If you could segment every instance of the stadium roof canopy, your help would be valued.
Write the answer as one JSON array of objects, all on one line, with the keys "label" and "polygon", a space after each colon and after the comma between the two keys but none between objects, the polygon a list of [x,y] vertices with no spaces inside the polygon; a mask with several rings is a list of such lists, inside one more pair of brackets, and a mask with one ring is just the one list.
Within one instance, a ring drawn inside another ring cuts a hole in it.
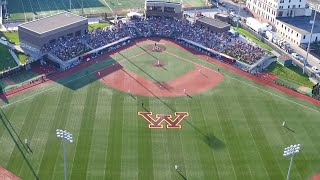
[{"label": "stadium roof canopy", "polygon": [[216,19],[214,19],[207,17],[203,16],[205,17],[202,17],[196,20],[198,21],[208,25],[213,26],[219,28],[223,28],[229,26],[229,24]]},{"label": "stadium roof canopy", "polygon": [[136,12],[129,12],[128,14],[127,12],[127,17],[134,17],[132,16],[142,17],[142,15]]},{"label": "stadium roof canopy", "polygon": [[24,23],[20,25],[19,26],[29,30],[38,34],[42,34],[47,32],[52,31],[56,29],[76,23],[87,19],[87,18],[71,13],[65,11],[54,15],[43,18],[25,23]]}]

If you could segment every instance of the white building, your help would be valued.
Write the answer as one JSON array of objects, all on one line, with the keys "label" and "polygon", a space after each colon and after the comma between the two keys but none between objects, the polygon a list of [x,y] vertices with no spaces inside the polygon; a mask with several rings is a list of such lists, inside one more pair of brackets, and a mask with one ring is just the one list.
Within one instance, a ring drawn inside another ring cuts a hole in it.
[{"label": "white building", "polygon": [[[271,23],[279,36],[287,40],[299,45],[303,43],[308,43],[311,33],[311,28],[312,24],[309,22],[313,20],[313,16],[315,12],[308,8],[305,0],[247,0],[246,5],[248,9],[255,17],[261,21]],[[317,16],[313,32],[312,42],[316,41],[320,41],[320,14],[317,13]]]}]

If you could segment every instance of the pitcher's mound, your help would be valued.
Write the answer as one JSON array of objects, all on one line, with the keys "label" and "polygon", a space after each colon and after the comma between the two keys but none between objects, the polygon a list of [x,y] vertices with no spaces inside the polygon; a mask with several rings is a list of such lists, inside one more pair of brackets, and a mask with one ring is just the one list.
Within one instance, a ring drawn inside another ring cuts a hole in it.
[{"label": "pitcher's mound", "polygon": [[165,65],[166,64],[160,61],[155,61],[157,62],[152,62],[152,66],[157,67],[164,67]]}]

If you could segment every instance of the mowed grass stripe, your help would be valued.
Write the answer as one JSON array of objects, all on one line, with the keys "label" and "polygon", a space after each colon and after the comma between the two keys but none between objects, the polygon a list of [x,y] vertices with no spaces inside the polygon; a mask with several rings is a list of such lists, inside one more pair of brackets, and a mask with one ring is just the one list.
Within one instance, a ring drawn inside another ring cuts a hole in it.
[{"label": "mowed grass stripe", "polygon": [[[13,154],[15,154],[15,158],[17,159],[20,157],[23,159],[23,154],[20,153],[19,149],[16,149],[18,145],[21,150],[24,154],[26,153],[26,149],[23,141],[22,143],[19,139],[24,123],[26,120],[26,116],[16,116],[12,115],[15,117],[9,120],[10,124],[8,122],[5,117],[1,117],[1,125],[5,127],[5,131],[1,138],[1,139],[0,143],[1,147],[6,147],[1,149],[1,152],[4,156],[0,159],[2,159],[1,163],[3,163],[7,169],[13,173],[18,174],[20,166],[15,166],[15,164],[12,164],[12,158],[14,158]],[[30,107],[25,108],[21,107],[17,107],[16,109],[15,107],[13,114],[17,113],[20,112],[27,114]],[[11,163],[11,167],[9,166],[10,164],[8,163]],[[14,169],[9,169],[12,168]]]},{"label": "mowed grass stripe", "polygon": [[[238,101],[242,103],[241,109],[247,121],[247,123],[253,135],[254,139],[255,142],[262,158],[263,162],[270,177],[270,179],[276,179],[280,177],[285,178],[273,153],[272,148],[272,147],[268,141],[266,136],[264,133],[263,128],[261,124],[258,119],[259,117],[259,111],[262,109],[256,109],[256,105],[252,103],[252,97],[250,100],[250,96],[241,96],[237,98],[240,100]],[[239,88],[238,88],[238,92],[239,91],[243,92],[241,94],[247,93],[245,91],[245,89]]]},{"label": "mowed grass stripe", "polygon": [[[27,154],[31,161],[34,169],[35,169],[36,173],[38,173],[44,153],[46,143],[50,137],[50,136],[54,136],[55,138],[55,134],[50,134],[50,131],[51,127],[55,125],[54,117],[57,107],[58,101],[59,103],[59,98],[56,98],[56,95],[60,95],[60,94],[62,90],[61,87],[59,92],[54,92],[53,91],[51,95],[44,95],[40,96],[46,100],[43,105],[42,103],[43,108],[39,117],[39,121],[35,126],[33,135],[31,134],[27,134],[26,137],[28,139],[29,145],[33,153],[31,153]],[[27,166],[23,166],[20,173],[21,177],[30,177],[30,180],[34,178],[33,174],[30,172],[30,168]],[[27,103],[23,104],[27,105]]]},{"label": "mowed grass stripe", "polygon": [[[261,105],[265,107],[265,111],[259,111],[260,116],[259,120],[263,125],[266,136],[273,147],[274,151],[276,155],[275,157],[279,163],[279,164],[284,175],[286,175],[289,161],[289,158],[282,157],[282,152],[284,148],[291,144],[297,143],[296,136],[295,138],[294,134],[284,127],[282,126],[282,122],[285,121],[290,123],[291,120],[295,121],[296,117],[295,116],[292,120],[288,112],[292,111],[296,111],[297,106],[292,106],[290,107],[286,104],[284,104],[277,99],[268,95],[264,95],[265,99]],[[298,170],[295,170],[293,165],[291,178],[301,179],[301,177],[295,177]],[[287,107],[292,110],[285,111],[285,114],[282,114],[282,111]],[[300,171],[306,167],[306,166],[303,162]],[[305,142],[311,139],[304,139],[304,143]],[[302,153],[299,153],[299,156],[303,156]],[[280,112],[279,109],[283,109]]]},{"label": "mowed grass stripe", "polygon": [[[39,120],[39,117],[43,107],[44,101],[45,103],[45,98],[42,98],[38,97],[32,100],[34,101],[29,105],[31,106],[27,113],[25,117],[25,120],[22,127],[21,128],[20,132],[18,133],[20,137],[32,137],[32,136],[34,132],[33,127],[36,126]],[[21,153],[27,154],[26,153],[26,152],[23,144],[19,143],[20,148],[19,149],[16,145],[11,155],[10,160],[8,164],[8,169],[12,169],[13,167],[20,172],[20,170],[25,163],[26,166],[26,161],[21,162],[21,158],[15,158],[23,155]]]},{"label": "mowed grass stripe", "polygon": [[107,164],[106,160],[106,156],[108,140],[110,130],[109,129],[109,125],[112,119],[110,117],[111,111],[112,93],[106,88],[104,84],[99,83],[100,89],[99,87],[98,95],[96,112],[94,123],[92,138],[91,148],[89,158],[87,170],[87,179],[102,179],[105,177],[105,173]]},{"label": "mowed grass stripe", "polygon": [[[320,164],[316,165],[312,162],[315,160],[319,162],[320,158],[319,154],[320,146],[318,142],[320,137],[319,133],[319,115],[315,115],[310,113],[311,112],[303,111],[299,111],[299,116],[298,114],[297,120],[298,122],[294,125],[296,142],[294,143],[301,143],[301,152],[297,155],[296,155],[294,160],[295,162],[294,167],[299,170],[302,177],[303,178],[310,178],[310,176],[315,174],[314,169],[314,167],[318,167],[319,165]],[[304,129],[302,131],[301,129],[296,127],[300,127]],[[307,164],[304,162],[311,162],[306,165],[303,164]],[[310,121],[309,121],[305,119],[310,119]],[[318,171],[319,173],[319,168]]]},{"label": "mowed grass stripe", "polygon": [[[236,117],[232,121],[232,123],[235,128],[238,139],[239,145],[240,147],[238,151],[241,151],[241,155],[239,158],[239,164],[247,169],[243,172],[245,172],[248,180],[249,178],[253,179],[269,179],[266,169],[263,165],[262,160],[258,151],[255,147],[256,147],[253,136],[249,127],[245,116],[243,112],[241,107],[246,105],[241,103],[241,100],[238,99],[238,97],[243,96],[247,96],[254,101],[257,99],[258,103],[260,99],[259,96],[259,92],[255,93],[256,89],[248,89],[243,86],[239,86],[236,88],[229,88],[227,95],[231,97],[230,102],[232,98],[234,103],[229,103],[229,109],[230,109],[229,113],[231,117]],[[243,88],[244,90],[243,94],[240,95],[238,88]],[[229,79],[230,87],[234,83]],[[259,119],[254,119],[257,120]]]},{"label": "mowed grass stripe", "polygon": [[107,155],[106,164],[107,162],[106,170],[106,174],[105,179],[120,179],[121,175],[121,165],[122,143],[122,127],[124,108],[124,97],[122,93],[117,91],[115,91],[112,95],[111,105],[110,124],[108,139],[107,151]]},{"label": "mowed grass stripe", "polygon": [[[185,175],[186,174],[185,167],[184,156],[182,148],[181,140],[181,136],[182,132],[185,127],[183,126],[187,126],[185,122],[183,121],[187,121],[188,117],[186,117],[185,120],[183,120],[181,124],[182,128],[180,129],[176,129],[168,131],[166,133],[164,137],[166,141],[168,152],[169,162],[168,166],[170,174],[170,178],[168,179],[179,179],[181,178],[179,174],[176,171],[174,166],[177,165],[179,166],[179,172]],[[182,111],[176,110],[180,112],[184,111],[183,109]]]},{"label": "mowed grass stripe", "polygon": [[[245,173],[247,173],[246,175],[252,179],[270,179],[267,172],[262,162],[262,159],[259,153],[254,140],[254,134],[252,134],[245,117],[242,111],[241,106],[246,106],[238,100],[239,95],[237,89],[230,89],[228,93],[232,98],[234,103],[229,103],[230,115],[233,117],[237,117],[232,120],[234,128],[235,126],[236,132],[240,148],[236,151],[241,151],[241,156],[239,159],[238,166],[242,166],[246,169]],[[250,91],[246,94],[250,95]]]},{"label": "mowed grass stripe", "polygon": [[[232,121],[234,120],[230,115],[230,113],[234,110],[230,108],[230,102],[234,101],[233,96],[227,96],[227,92],[222,96],[218,96],[217,102],[219,102],[218,106],[216,106],[217,110],[217,114],[226,140],[226,145],[229,151],[229,153],[232,163],[236,177],[240,179],[250,179],[250,176],[248,176],[248,168],[245,166],[239,164],[245,163],[244,162],[243,158],[244,154],[241,151],[241,149],[240,140],[235,126],[234,126]],[[225,99],[229,99],[229,101],[227,100]]]},{"label": "mowed grass stripe", "polygon": [[[10,138],[9,137],[9,133],[5,125],[5,124],[9,127],[11,125],[5,119],[5,117],[1,117],[0,126],[0,147],[6,147],[1,150],[1,152],[3,155],[4,156],[0,156],[0,164],[5,167],[6,167],[8,162],[10,158],[10,155],[12,152],[13,147],[14,143],[12,139]],[[14,112],[16,107],[11,107],[3,111],[7,117],[9,119],[11,124],[14,125],[12,121]],[[12,144],[11,148],[9,148],[9,145]],[[27,111],[25,108],[24,110],[27,112]],[[2,114],[1,116],[3,116]],[[6,123],[4,124],[2,123]]]},{"label": "mowed grass stripe", "polygon": [[[224,155],[226,154],[224,150],[226,148],[224,140],[222,138],[222,131],[221,126],[217,120],[218,119],[216,110],[211,108],[214,106],[208,104],[206,103],[216,102],[215,95],[211,95],[205,94],[203,95],[199,95],[199,101],[198,103],[201,109],[203,116],[203,123],[204,127],[203,128],[206,132],[202,138],[202,140],[206,145],[208,148],[207,153],[212,155],[210,160],[212,164],[212,168],[210,168],[209,173],[213,173],[214,174],[210,176],[214,178],[215,179],[227,179],[227,177],[221,177],[222,175],[221,173],[229,175],[230,174],[225,166],[221,165],[226,163],[225,162],[229,160],[230,162],[229,156]],[[228,159],[225,159],[223,163],[217,161],[217,160],[219,156],[226,156],[224,157]]]},{"label": "mowed grass stripe", "polygon": [[[198,149],[199,147],[199,155],[202,163],[201,164],[202,168],[200,168],[204,170],[204,175],[203,179],[218,179],[218,174],[217,174],[215,161],[212,152],[212,147],[208,146],[210,145],[211,138],[211,133],[208,132],[207,127],[208,127],[205,121],[205,115],[206,117],[205,111],[203,111],[201,104],[202,99],[200,95],[196,96],[193,96],[193,98],[186,97],[190,107],[191,107],[190,112],[190,113],[192,117],[192,122],[189,124],[193,123],[194,129],[195,129],[194,134],[198,139],[197,144]],[[210,168],[210,171],[205,170]]]},{"label": "mowed grass stripe", "polygon": [[[139,130],[138,135],[139,139],[138,140],[138,170],[139,174],[138,175],[138,179],[154,179],[154,171],[155,171],[153,166],[152,141],[151,134],[152,129],[148,129],[148,122],[141,117],[138,122],[138,128]],[[139,111],[150,111],[150,102],[149,97],[138,97],[138,101]],[[140,107],[143,102],[144,104],[144,108]]]},{"label": "mowed grass stripe", "polygon": [[[154,178],[155,180],[164,179],[170,179],[171,175],[170,168],[174,170],[174,165],[170,166],[169,153],[168,148],[171,144],[172,143],[167,143],[167,141],[164,135],[170,131],[176,131],[173,129],[166,129],[166,124],[167,123],[163,122],[164,129],[151,129],[151,133],[152,155],[153,165],[154,172],[153,170]],[[168,107],[164,105],[163,104],[164,101],[167,105],[169,103],[167,100],[162,98],[161,101],[158,99],[153,98],[149,100],[150,106],[150,110],[153,114],[152,117],[155,118],[156,114],[171,114],[174,119],[174,115],[173,112],[169,112],[170,109],[166,108]],[[143,119],[141,119],[145,121],[145,128],[148,128],[148,122]]]},{"label": "mowed grass stripe", "polygon": [[96,82],[93,83],[89,85],[91,86],[87,86],[87,91],[85,103],[86,108],[83,111],[78,113],[82,113],[81,122],[81,127],[80,129],[78,138],[76,144],[77,142],[77,147],[74,158],[72,170],[71,179],[82,179],[86,177],[90,151],[91,149],[92,137],[94,129],[93,129],[95,121],[96,110],[97,106],[98,95],[97,90],[99,87],[100,83]]},{"label": "mowed grass stripe", "polygon": [[[201,163],[201,159],[199,156],[199,147],[197,147],[198,135],[194,130],[194,126],[184,126],[184,132],[181,138],[182,139],[182,143],[185,162],[185,175],[187,179],[203,179],[204,175],[204,174]],[[185,109],[189,113],[188,122],[192,125],[194,124],[193,119],[197,116],[193,116],[191,112],[192,106],[191,108],[189,102],[186,102],[186,100],[181,100],[180,103],[184,103]]]},{"label": "mowed grass stripe", "polygon": [[212,94],[211,93],[206,96],[201,97],[204,98],[201,103],[204,114],[207,132],[208,132],[206,136],[207,137],[203,137],[203,141],[210,147],[213,155],[215,167],[217,172],[217,179],[234,179],[235,177],[233,166],[231,166],[232,162],[226,144],[226,140],[223,133],[216,108],[220,108],[220,105],[216,105],[216,103],[219,103],[216,96],[220,96],[221,92],[217,91]]},{"label": "mowed grass stripe", "polygon": [[[73,95],[72,96],[71,102],[69,107],[70,109],[68,113],[64,118],[66,122],[66,123],[64,127],[57,127],[57,128],[65,130],[72,133],[73,135],[73,143],[67,142],[66,141],[67,171],[67,178],[69,178],[72,173],[72,169],[74,162],[75,152],[77,148],[77,146],[78,138],[81,126],[82,117],[82,113],[78,113],[83,111],[85,107],[86,97],[86,96],[88,92],[88,88],[83,88],[81,89],[76,91],[72,91]],[[58,155],[56,159],[56,163],[54,169],[54,174],[51,179],[63,179],[64,171],[64,167],[63,160],[64,162],[63,152],[63,146],[61,142],[62,140],[58,138],[56,139],[60,140],[58,142],[60,146],[57,150],[58,151]]]},{"label": "mowed grass stripe", "polygon": [[72,93],[69,89],[65,88],[63,88],[61,92],[57,97],[59,97],[59,100],[54,116],[55,125],[50,127],[49,134],[53,134],[48,139],[46,143],[45,149],[45,153],[42,159],[38,175],[40,179],[44,178],[50,180],[48,179],[52,179],[58,156],[60,155],[58,153],[61,147],[62,147],[61,140],[56,137],[56,130],[57,128],[62,129],[65,127],[66,121],[65,117],[67,117],[70,109],[70,105],[72,98]]},{"label": "mowed grass stripe", "polygon": [[138,132],[139,132],[138,125],[138,121],[143,121],[143,119],[137,115],[139,104],[137,107],[137,101],[129,95],[127,95],[124,99],[124,113],[122,133],[122,143],[121,166],[121,179],[126,180],[128,179],[133,180],[135,179],[138,180],[138,143],[139,139]]}]

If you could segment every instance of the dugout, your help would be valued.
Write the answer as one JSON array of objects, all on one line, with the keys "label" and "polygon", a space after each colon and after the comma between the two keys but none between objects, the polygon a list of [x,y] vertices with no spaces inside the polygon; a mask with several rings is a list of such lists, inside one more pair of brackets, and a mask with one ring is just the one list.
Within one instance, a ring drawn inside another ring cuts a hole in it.
[{"label": "dugout", "polygon": [[65,37],[71,37],[85,35],[88,31],[88,22],[87,18],[72,13],[66,12],[62,12],[57,14],[36,20],[25,23],[18,26],[18,30],[19,38],[21,46],[27,47],[31,47],[40,50],[45,44],[54,43],[58,38]]},{"label": "dugout", "polygon": [[202,27],[203,28],[205,28],[212,32],[216,32],[220,33],[227,32],[230,30],[230,26],[229,24],[216,19],[214,19],[207,17],[201,17],[197,19],[195,24]]},{"label": "dugout", "polygon": [[145,14],[147,17],[154,16],[169,17],[173,17],[181,19],[183,14],[182,7],[182,3],[178,2],[170,2],[155,0],[147,0],[145,3]]}]

